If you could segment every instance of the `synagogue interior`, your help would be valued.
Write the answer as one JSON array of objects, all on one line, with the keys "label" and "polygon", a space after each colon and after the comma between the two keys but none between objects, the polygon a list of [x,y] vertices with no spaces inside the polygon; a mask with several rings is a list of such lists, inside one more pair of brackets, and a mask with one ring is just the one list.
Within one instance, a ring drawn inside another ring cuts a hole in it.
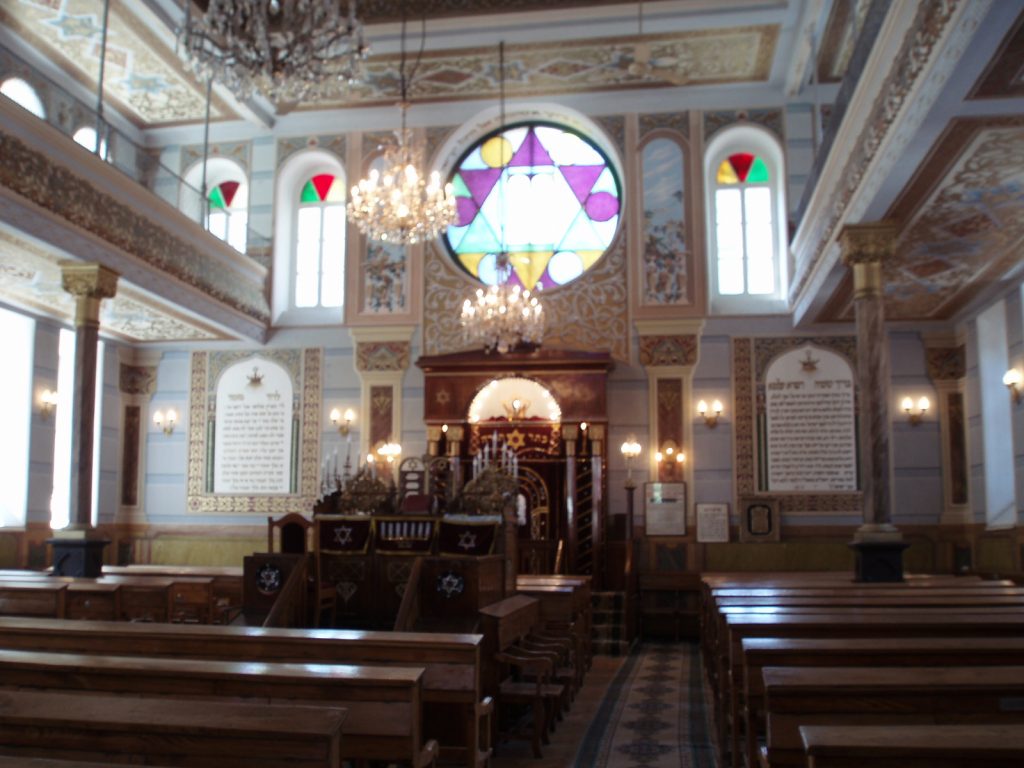
[{"label": "synagogue interior", "polygon": [[637,766],[1008,766],[1024,757],[1024,332],[1024,0],[1,0],[0,22],[0,489],[0,766],[142,762],[153,765],[298,765]]}]

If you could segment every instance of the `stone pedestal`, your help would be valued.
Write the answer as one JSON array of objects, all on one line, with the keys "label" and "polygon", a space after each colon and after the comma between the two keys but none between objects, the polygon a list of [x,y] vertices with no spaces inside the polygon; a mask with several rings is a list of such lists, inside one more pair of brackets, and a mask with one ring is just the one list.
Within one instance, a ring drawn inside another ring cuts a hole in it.
[{"label": "stone pedestal", "polygon": [[849,544],[855,555],[855,581],[871,583],[890,582],[904,582],[903,574],[902,557],[904,551],[910,545],[906,541],[898,540],[889,541],[855,540]]},{"label": "stone pedestal", "polygon": [[111,540],[83,535],[75,537],[58,535],[46,541],[53,547],[53,575],[89,578],[97,578],[101,575],[103,562],[103,551]]}]

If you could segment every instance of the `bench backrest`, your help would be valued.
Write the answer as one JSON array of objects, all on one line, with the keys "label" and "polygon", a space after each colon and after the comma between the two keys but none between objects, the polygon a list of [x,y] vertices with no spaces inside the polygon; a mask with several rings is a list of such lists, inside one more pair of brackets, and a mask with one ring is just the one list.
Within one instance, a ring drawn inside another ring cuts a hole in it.
[{"label": "bench backrest", "polygon": [[277,768],[282,765],[298,768],[341,768],[341,730],[346,714],[342,708],[203,701],[25,690],[14,693],[0,690],[0,750],[16,750],[19,755],[86,758],[111,763],[152,763],[164,760],[197,768],[219,768],[226,760],[255,768]]},{"label": "bench backrest", "polygon": [[422,667],[381,667],[328,664],[259,663],[144,657],[131,657],[4,650],[0,650],[0,684],[6,687],[117,693],[203,699],[249,699],[274,702],[295,701],[306,704],[321,704],[348,709],[341,748],[345,758],[414,760],[423,746],[421,691]]}]

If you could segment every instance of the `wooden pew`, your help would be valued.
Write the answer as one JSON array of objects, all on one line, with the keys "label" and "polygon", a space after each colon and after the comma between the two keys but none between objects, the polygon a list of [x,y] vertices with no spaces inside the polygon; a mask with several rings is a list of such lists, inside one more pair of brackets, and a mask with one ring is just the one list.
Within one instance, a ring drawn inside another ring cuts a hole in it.
[{"label": "wooden pew", "polygon": [[234,608],[240,609],[242,601],[243,570],[241,566],[180,566],[142,564],[125,566],[103,565],[102,575],[117,575],[182,579],[211,579],[212,604],[217,612],[224,612]]},{"label": "wooden pew", "polygon": [[471,634],[371,632],[323,629],[310,631],[213,625],[158,624],[133,624],[118,622],[74,622],[20,618],[0,619],[0,647],[12,649],[242,661],[363,664],[424,667],[422,698],[425,704],[424,737],[439,740],[444,759],[457,759],[469,768],[485,763],[489,757],[492,701],[485,692],[482,674],[482,635]]},{"label": "wooden pew", "polygon": [[66,611],[67,585],[62,583],[57,584],[36,582],[8,582],[0,584],[0,616],[35,616],[51,618],[64,618]]},{"label": "wooden pew", "polygon": [[573,668],[571,686],[573,694],[582,685],[583,673],[585,669],[586,621],[583,616],[581,604],[581,594],[570,585],[516,584],[519,593],[538,600],[540,605],[540,623],[535,628],[536,632],[550,634],[557,633],[571,642],[573,657],[571,661]]},{"label": "wooden pew", "polygon": [[768,729],[767,762],[769,768],[807,765],[799,729],[800,725],[906,725],[972,723],[1014,723],[1024,725],[1024,707],[1011,707],[1011,702],[1020,700],[1024,684],[1024,667],[884,668],[803,668],[769,667],[764,669]]},{"label": "wooden pew", "polygon": [[1024,637],[993,638],[989,637],[964,638],[934,637],[813,639],[793,638],[749,638],[742,641],[744,666],[743,677],[743,719],[748,765],[757,766],[758,740],[765,735],[763,671],[764,667],[868,667],[891,666],[901,667],[1008,666],[1024,665]]},{"label": "wooden pew", "polygon": [[[100,763],[89,761],[38,758],[9,756],[0,754],[0,768],[109,768],[109,762]],[[158,765],[150,763],[148,768],[171,768],[165,764]]]},{"label": "wooden pew", "polygon": [[348,709],[341,749],[343,760],[393,760],[417,768],[435,763],[439,746],[433,741],[423,742],[422,727],[421,667],[379,667],[332,664],[298,664],[242,662],[1,650],[0,655],[0,684],[5,687],[27,688],[219,700],[250,699],[275,703],[294,701]]},{"label": "wooden pew", "polygon": [[934,768],[1004,768],[1015,765],[1024,765],[1024,726],[991,724],[939,725],[874,726],[800,726],[800,733],[808,759],[808,768]]},{"label": "wooden pew", "polygon": [[[518,704],[530,706],[533,716],[530,736],[534,757],[542,757],[541,744],[549,742],[548,731],[553,725],[555,714],[561,706],[565,693],[564,686],[550,682],[554,672],[554,664],[551,659],[541,656],[532,656],[521,649],[522,643],[540,624],[540,604],[538,600],[524,595],[515,595],[485,607],[479,611],[484,637],[484,671],[485,689],[499,704]],[[506,675],[512,667],[532,676],[532,681],[517,681]],[[493,738],[497,744],[498,717],[494,717]]]},{"label": "wooden pew", "polygon": [[340,708],[258,703],[236,703],[22,690],[17,692],[0,690],[0,752],[10,756],[84,759],[114,763],[154,763],[195,768],[277,768],[283,764],[295,768],[341,768],[341,731],[346,712]]},{"label": "wooden pew", "polygon": [[581,633],[584,639],[584,659],[588,670],[592,664],[592,650],[591,643],[592,621],[592,576],[583,575],[541,574],[538,575],[519,574],[517,578],[517,586],[571,586],[574,591],[574,602],[576,614],[582,622]]},{"label": "wooden pew", "polygon": [[1024,612],[994,608],[992,612],[966,615],[949,615],[946,611],[907,608],[895,613],[851,609],[826,613],[790,614],[761,614],[739,613],[725,617],[725,631],[716,649],[713,661],[717,669],[715,695],[715,724],[721,750],[729,746],[734,759],[738,759],[740,742],[739,715],[741,709],[742,663],[742,639],[750,637],[797,637],[820,638],[867,637],[871,638],[944,636],[953,637],[1015,637],[1024,633]]}]

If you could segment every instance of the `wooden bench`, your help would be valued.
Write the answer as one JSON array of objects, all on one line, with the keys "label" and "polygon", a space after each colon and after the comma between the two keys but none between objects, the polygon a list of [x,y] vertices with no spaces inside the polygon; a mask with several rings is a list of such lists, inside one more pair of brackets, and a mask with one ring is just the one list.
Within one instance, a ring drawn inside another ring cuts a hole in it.
[{"label": "wooden bench", "polygon": [[800,732],[808,762],[808,768],[958,768],[1001,768],[1024,765],[1024,726],[991,724],[951,725],[872,726],[800,726]]},{"label": "wooden bench", "polygon": [[1006,612],[994,607],[993,612],[967,615],[950,615],[943,611],[929,610],[918,611],[908,608],[893,614],[853,609],[839,612],[798,614],[761,614],[739,613],[724,617],[726,630],[716,650],[715,664],[717,669],[714,702],[715,723],[720,749],[729,748],[737,760],[740,742],[739,719],[743,673],[742,640],[749,637],[779,637],[838,638],[867,637],[871,638],[944,636],[951,637],[1015,637],[1024,633],[1024,612],[1013,610]]},{"label": "wooden bench", "polygon": [[53,618],[64,618],[66,612],[67,584],[27,581],[25,582],[8,582],[0,583],[0,616],[35,616]]},{"label": "wooden bench", "polygon": [[10,756],[84,759],[114,763],[152,763],[199,768],[277,768],[284,764],[296,768],[341,768],[341,731],[346,712],[341,708],[200,701],[90,694],[75,694],[21,690],[17,692],[0,690],[0,752]]},{"label": "wooden bench", "polygon": [[24,618],[0,618],[0,646],[13,649],[243,661],[423,666],[422,697],[426,705],[423,721],[425,738],[439,741],[444,759],[458,760],[470,768],[487,761],[490,751],[492,700],[483,692],[481,634],[375,632],[344,630],[313,630],[267,629],[213,625],[156,624],[132,624],[116,622],[77,622]]},{"label": "wooden bench", "polygon": [[[532,724],[528,735],[535,758],[542,757],[541,745],[549,742],[548,732],[553,728],[555,718],[562,706],[566,693],[565,686],[552,682],[556,665],[549,656],[525,651],[523,641],[540,625],[540,602],[525,595],[516,595],[487,606],[479,611],[485,640],[485,688],[494,691],[495,701],[499,704],[529,706],[532,713]],[[497,737],[497,717],[494,726],[495,744]]]},{"label": "wooden bench", "polygon": [[213,610],[217,613],[224,613],[241,607],[242,601],[243,570],[241,566],[180,566],[142,564],[125,566],[103,566],[102,572],[104,576],[113,575],[183,579],[211,579],[210,587]]},{"label": "wooden bench", "polygon": [[883,668],[805,668],[769,667],[764,669],[768,734],[766,755],[769,768],[780,766],[805,766],[807,761],[799,730],[801,725],[906,725],[972,723],[1024,723],[1024,667]]},{"label": "wooden bench", "polygon": [[585,666],[588,670],[592,664],[591,632],[592,628],[592,577],[585,575],[541,574],[537,575],[519,574],[517,578],[517,587],[544,586],[567,586],[573,588],[575,612],[581,624],[581,632],[584,642],[583,649]]},{"label": "wooden bench", "polygon": [[767,667],[867,667],[890,666],[902,667],[1009,666],[1024,665],[1024,637],[993,638],[989,637],[965,638],[932,637],[904,638],[881,637],[845,639],[749,638],[742,641],[744,666],[743,679],[743,719],[748,765],[757,765],[758,740],[765,736],[763,669]]},{"label": "wooden bench", "polygon": [[422,738],[421,667],[379,667],[333,664],[304,664],[241,662],[21,651],[0,649],[0,685],[7,687],[220,700],[251,699],[257,702],[279,703],[287,701],[348,709],[341,755],[347,760],[384,760],[400,762],[416,768],[436,763],[438,745]]}]

